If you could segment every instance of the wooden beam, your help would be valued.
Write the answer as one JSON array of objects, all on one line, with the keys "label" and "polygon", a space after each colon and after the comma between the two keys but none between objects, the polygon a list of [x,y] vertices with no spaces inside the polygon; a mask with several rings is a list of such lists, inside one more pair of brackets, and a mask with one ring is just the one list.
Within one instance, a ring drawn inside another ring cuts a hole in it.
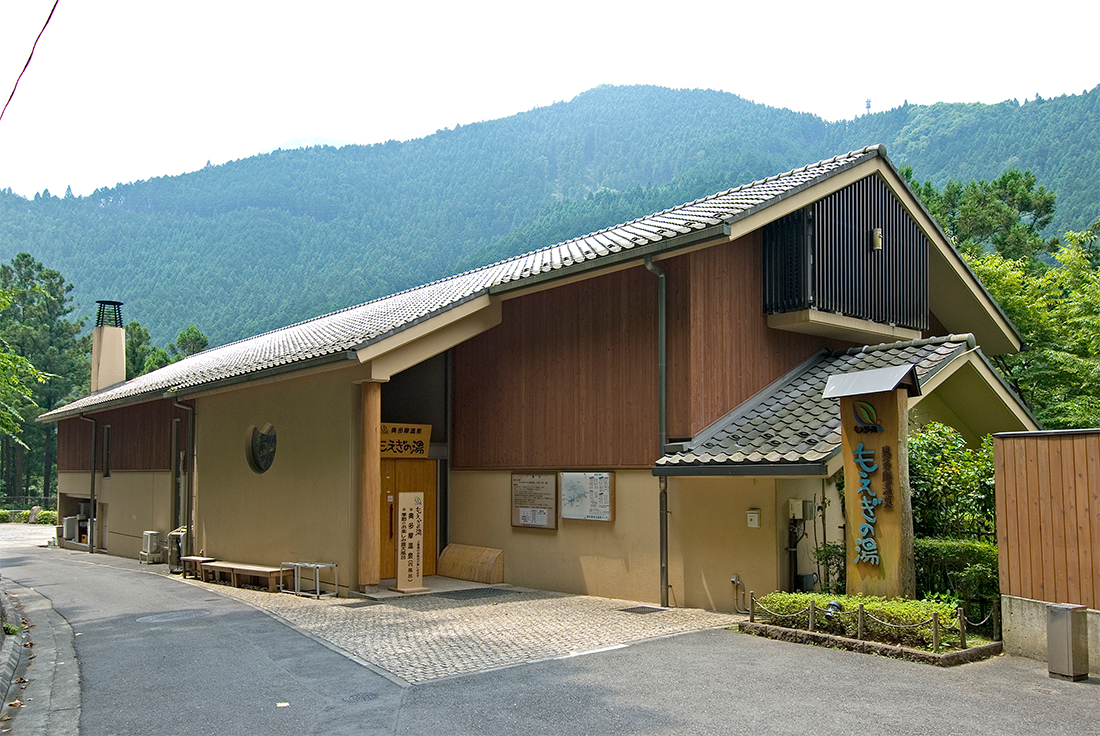
[{"label": "wooden beam", "polygon": [[381,383],[366,382],[362,384],[362,432],[360,518],[358,561],[358,582],[361,587],[376,586],[380,583],[380,560],[379,555],[381,530],[380,509],[381,487]]}]

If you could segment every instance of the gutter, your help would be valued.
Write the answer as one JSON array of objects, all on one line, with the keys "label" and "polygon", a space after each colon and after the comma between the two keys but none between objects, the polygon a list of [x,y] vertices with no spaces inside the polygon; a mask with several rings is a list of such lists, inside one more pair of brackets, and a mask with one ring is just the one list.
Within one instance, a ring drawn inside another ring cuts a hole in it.
[{"label": "gutter", "polygon": [[[645,268],[657,277],[658,321],[658,441],[659,453],[663,456],[666,450],[667,439],[667,288],[665,272],[653,263],[651,256],[645,256],[644,261]],[[668,608],[668,506],[667,477],[659,476],[659,549],[660,571],[660,603],[663,608]]]},{"label": "gutter", "polygon": [[196,433],[195,408],[187,404],[180,404],[173,395],[172,400],[173,406],[186,411],[188,415],[187,463],[186,467],[187,477],[187,493],[183,511],[186,524],[187,532],[181,553],[181,557],[191,555],[193,540],[193,501],[195,482],[194,477],[195,439]]}]

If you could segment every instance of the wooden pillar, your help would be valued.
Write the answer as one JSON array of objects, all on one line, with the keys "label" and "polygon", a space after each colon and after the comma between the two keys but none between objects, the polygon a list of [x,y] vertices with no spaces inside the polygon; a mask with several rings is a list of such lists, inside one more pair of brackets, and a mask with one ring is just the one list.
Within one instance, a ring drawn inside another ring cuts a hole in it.
[{"label": "wooden pillar", "polygon": [[362,432],[360,518],[358,562],[358,582],[360,587],[377,586],[380,581],[380,559],[379,555],[381,528],[380,510],[381,502],[381,384],[373,382],[362,383]]}]

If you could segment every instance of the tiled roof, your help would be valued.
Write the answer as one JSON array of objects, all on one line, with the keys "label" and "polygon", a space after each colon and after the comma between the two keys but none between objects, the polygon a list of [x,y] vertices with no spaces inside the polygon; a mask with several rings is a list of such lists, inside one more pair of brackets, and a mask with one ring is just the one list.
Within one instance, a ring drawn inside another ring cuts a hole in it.
[{"label": "tiled roof", "polygon": [[767,475],[767,466],[780,473],[784,466],[825,464],[841,450],[839,399],[823,399],[822,395],[830,375],[908,364],[914,365],[919,379],[923,383],[961,354],[977,348],[972,334],[942,337],[853,348],[838,352],[823,351],[721,419],[695,438],[688,449],[661,457],[657,463],[657,469],[748,465]]},{"label": "tiled roof", "polygon": [[172,392],[189,392],[211,384],[320,359],[337,360],[349,351],[359,349],[501,285],[513,284],[558,270],[563,276],[577,268],[641,246],[677,247],[682,236],[710,237],[714,230],[875,156],[886,155],[881,145],[844,154],[574,239],[412,289],[203,352],[117,386],[113,386],[42,415],[39,421],[52,421],[93,409],[156,397]]}]

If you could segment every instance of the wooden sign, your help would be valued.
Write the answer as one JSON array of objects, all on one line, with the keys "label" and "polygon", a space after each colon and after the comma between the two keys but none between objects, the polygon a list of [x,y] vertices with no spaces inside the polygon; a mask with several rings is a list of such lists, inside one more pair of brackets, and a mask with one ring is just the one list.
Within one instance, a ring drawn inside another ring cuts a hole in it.
[{"label": "wooden sign", "polygon": [[546,474],[511,474],[511,523],[513,527],[528,527],[550,529],[557,529],[557,475],[553,473]]},{"label": "wooden sign", "polygon": [[576,519],[602,521],[614,521],[614,474],[609,472],[562,472],[560,479],[561,515],[563,519]]},{"label": "wooden sign", "polygon": [[889,391],[841,397],[840,406],[845,477],[847,556],[847,593],[890,597],[915,595],[915,578],[912,512],[907,466],[908,400],[906,388]]},{"label": "wooden sign", "polygon": [[381,426],[381,457],[388,458],[427,458],[430,443],[431,425],[390,423],[384,422]]},{"label": "wooden sign", "polygon": [[422,576],[424,552],[424,492],[398,493],[397,526],[398,536],[396,554],[396,577],[395,586],[390,589],[403,593],[424,592],[428,590],[423,584]]}]

